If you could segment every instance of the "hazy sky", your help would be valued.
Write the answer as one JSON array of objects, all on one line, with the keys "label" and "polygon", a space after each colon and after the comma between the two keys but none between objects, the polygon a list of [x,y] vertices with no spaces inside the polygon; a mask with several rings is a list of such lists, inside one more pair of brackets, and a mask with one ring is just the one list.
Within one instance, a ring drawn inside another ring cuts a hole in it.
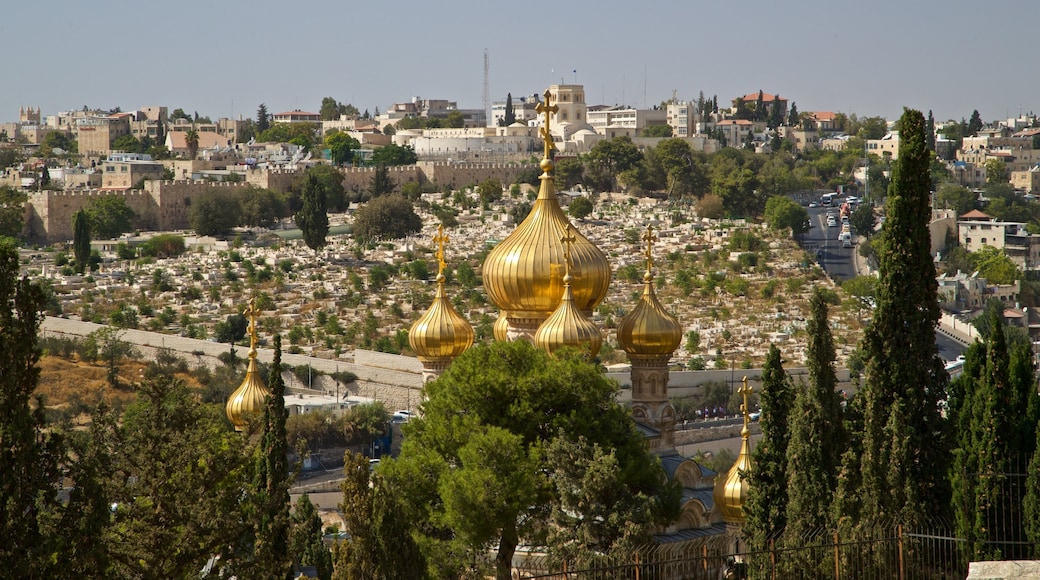
[{"label": "hazy sky", "polygon": [[1040,69],[1034,33],[1040,19],[1040,0],[873,0],[869,2],[826,0],[711,2],[684,0],[513,2],[466,0],[369,2],[318,0],[292,2],[217,0],[151,1],[12,0],[0,9],[0,43],[6,54],[0,62],[0,121],[16,121],[20,105],[40,106],[44,115],[86,106],[130,110],[157,104],[210,116],[254,117],[262,101],[272,113],[297,108],[316,112],[324,95],[373,111],[416,96],[454,100],[463,108],[482,107],[485,48],[490,55],[490,99],[543,92],[550,83],[583,83],[589,104],[653,105],[673,96],[694,101],[700,90],[727,106],[734,97],[763,89],[796,102],[800,111],[819,110],[897,117],[904,106],[933,111],[937,120],[967,117],[977,108],[986,121],[1040,111]]}]

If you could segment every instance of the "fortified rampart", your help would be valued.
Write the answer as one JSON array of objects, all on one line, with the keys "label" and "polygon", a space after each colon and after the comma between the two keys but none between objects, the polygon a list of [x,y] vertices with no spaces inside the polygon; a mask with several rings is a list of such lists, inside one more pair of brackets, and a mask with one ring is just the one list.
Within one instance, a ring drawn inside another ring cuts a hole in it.
[{"label": "fortified rampart", "polygon": [[[192,201],[218,188],[239,188],[252,186],[286,192],[299,173],[294,170],[275,170],[256,169],[246,172],[246,182],[176,181],[145,180],[143,190],[114,191],[93,189],[78,191],[42,191],[31,194],[26,208],[28,235],[32,241],[46,243],[71,240],[73,235],[72,222],[73,214],[100,197],[111,195],[123,196],[136,216],[134,224],[136,228],[151,230],[176,230],[189,228],[189,214]],[[537,168],[536,164],[523,164],[420,162],[415,165],[388,167],[389,177],[399,186],[409,182],[433,183],[441,187],[456,188],[479,183],[492,177],[505,184],[513,183],[521,172]],[[369,187],[376,167],[349,167],[341,169],[344,188],[348,191],[361,191]]]}]

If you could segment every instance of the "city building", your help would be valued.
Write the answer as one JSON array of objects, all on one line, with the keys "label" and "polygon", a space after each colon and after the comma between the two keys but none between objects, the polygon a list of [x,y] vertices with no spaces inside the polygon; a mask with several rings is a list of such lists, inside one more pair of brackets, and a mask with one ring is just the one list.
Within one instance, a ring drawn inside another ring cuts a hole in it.
[{"label": "city building", "polygon": [[296,109],[295,110],[272,114],[272,123],[298,123],[307,122],[319,124],[323,121],[318,113],[307,112]]}]

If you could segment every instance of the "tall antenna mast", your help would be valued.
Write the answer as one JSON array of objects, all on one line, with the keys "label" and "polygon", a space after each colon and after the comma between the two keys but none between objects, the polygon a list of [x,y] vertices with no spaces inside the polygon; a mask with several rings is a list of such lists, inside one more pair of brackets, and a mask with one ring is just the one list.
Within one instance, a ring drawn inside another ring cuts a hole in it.
[{"label": "tall antenna mast", "polygon": [[491,111],[491,104],[489,80],[489,52],[485,47],[484,52],[483,79],[483,106],[485,113],[485,124],[487,125],[491,123],[492,116]]}]

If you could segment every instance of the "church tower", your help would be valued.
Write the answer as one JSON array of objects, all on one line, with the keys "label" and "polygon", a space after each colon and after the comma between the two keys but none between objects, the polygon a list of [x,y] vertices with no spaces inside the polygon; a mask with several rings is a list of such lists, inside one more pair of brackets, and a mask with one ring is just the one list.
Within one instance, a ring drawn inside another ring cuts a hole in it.
[{"label": "church tower", "polygon": [[473,328],[456,310],[447,297],[445,291],[445,271],[444,247],[448,239],[441,224],[433,240],[438,246],[437,255],[438,269],[436,294],[428,310],[412,324],[408,334],[409,344],[423,365],[423,385],[440,376],[453,360],[462,354],[473,344],[475,335]]},{"label": "church tower", "polygon": [[644,236],[646,265],[643,293],[636,307],[620,321],[617,331],[618,343],[625,350],[631,363],[632,405],[632,414],[635,421],[659,432],[659,438],[651,440],[651,449],[659,455],[674,451],[674,436],[675,412],[668,396],[669,369],[668,362],[681,341],[682,329],[677,320],[663,308],[656,296],[653,284],[653,243],[656,239],[652,225],[648,225]]},{"label": "church tower", "polygon": [[[483,284],[490,299],[500,310],[501,319],[495,324],[495,337],[533,341],[538,328],[558,307],[564,295],[564,254],[569,251],[571,272],[570,290],[574,306],[588,317],[605,296],[611,279],[610,265],[604,253],[579,232],[567,233],[572,226],[559,204],[554,184],[552,152],[556,149],[549,127],[551,115],[561,110],[552,100],[552,93],[546,90],[544,103],[539,103],[537,111],[546,117],[541,132],[544,144],[539,193],[527,218],[504,240],[489,253],[483,265]],[[574,237],[573,241],[565,251],[564,237]]]},{"label": "church tower", "polygon": [[737,392],[744,397],[741,409],[743,417],[742,440],[739,454],[735,462],[721,480],[717,477],[714,490],[714,502],[725,523],[727,538],[736,554],[744,551],[741,529],[745,519],[743,508],[747,500],[749,485],[747,479],[742,474],[750,473],[752,469],[751,457],[748,398],[752,390],[745,375],[742,386]]}]

